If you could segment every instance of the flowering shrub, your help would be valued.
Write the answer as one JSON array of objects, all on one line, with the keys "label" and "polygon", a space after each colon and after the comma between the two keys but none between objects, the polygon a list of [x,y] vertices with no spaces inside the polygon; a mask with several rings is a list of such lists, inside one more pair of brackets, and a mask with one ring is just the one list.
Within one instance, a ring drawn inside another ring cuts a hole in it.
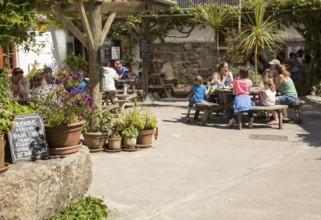
[{"label": "flowering shrub", "polygon": [[85,93],[68,92],[64,89],[63,85],[58,85],[53,92],[49,93],[45,99],[40,99],[36,104],[36,109],[42,113],[44,117],[44,119],[46,126],[59,126],[66,125],[83,120],[86,113],[87,114],[95,108],[92,104],[92,97]]},{"label": "flowering shrub", "polygon": [[97,108],[90,111],[86,111],[85,114],[86,125],[84,126],[83,131],[86,133],[91,132],[95,132],[108,133],[111,128],[113,125],[114,117],[113,119],[113,114],[107,109],[105,109],[101,110]]}]

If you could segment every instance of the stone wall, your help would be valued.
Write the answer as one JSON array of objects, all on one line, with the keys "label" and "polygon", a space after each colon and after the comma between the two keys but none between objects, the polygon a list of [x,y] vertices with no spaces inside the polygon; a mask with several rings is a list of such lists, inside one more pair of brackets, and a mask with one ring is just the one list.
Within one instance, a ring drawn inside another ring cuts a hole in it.
[{"label": "stone wall", "polygon": [[12,164],[7,172],[0,174],[0,219],[7,220],[21,220],[29,219],[36,220],[44,219],[54,214],[55,210],[62,210],[69,206],[70,201],[80,199],[84,196],[88,189],[92,180],[92,165],[90,157],[90,152],[86,146],[82,146],[79,152],[73,154],[67,155],[62,158],[58,158],[46,160],[38,160],[34,162],[20,162],[16,164]]},{"label": "stone wall", "polygon": [[193,83],[194,77],[198,74],[207,80],[214,71],[214,46],[212,42],[192,42],[170,43],[166,42],[165,44],[153,44],[152,51],[152,57],[157,59],[164,58],[169,60],[173,67],[176,80],[177,78],[180,84],[189,84]]}]

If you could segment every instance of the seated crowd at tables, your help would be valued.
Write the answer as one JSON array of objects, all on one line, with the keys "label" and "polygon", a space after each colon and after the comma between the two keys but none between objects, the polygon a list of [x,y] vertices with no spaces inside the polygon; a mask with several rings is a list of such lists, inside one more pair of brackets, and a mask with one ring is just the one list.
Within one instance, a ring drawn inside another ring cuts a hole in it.
[{"label": "seated crowd at tables", "polygon": [[[215,102],[215,99],[220,99],[220,103],[226,103],[226,106],[223,111],[223,117],[228,119],[228,123],[227,127],[232,127],[235,122],[234,113],[247,110],[249,119],[248,127],[252,129],[254,118],[251,110],[253,105],[270,106],[278,104],[287,105],[298,102],[298,95],[293,81],[291,77],[291,73],[287,70],[286,65],[282,64],[278,59],[274,59],[268,63],[269,65],[262,74],[262,82],[260,85],[259,100],[252,100],[250,96],[250,89],[252,86],[252,82],[250,78],[250,70],[246,67],[240,67],[240,76],[234,79],[227,62],[223,61],[217,66],[217,72],[213,73],[209,82],[207,82],[206,87],[203,83],[203,80],[201,76],[195,76],[194,83],[191,88],[186,120],[185,121],[187,124],[190,120],[190,113],[192,108],[195,103],[201,103],[205,101]],[[267,114],[267,125],[279,125],[279,120],[276,112],[272,111],[273,119]],[[219,94],[214,91],[218,88],[231,88],[233,91],[233,95],[229,95],[225,93],[221,93]]]},{"label": "seated crowd at tables", "polygon": [[[30,80],[24,76],[24,72],[21,68],[17,67],[12,70],[11,83],[11,94],[14,99],[18,100],[22,100],[30,98],[37,99],[40,97],[45,97],[50,92],[54,91],[55,87],[59,86],[63,86],[67,91],[77,93],[81,93],[85,92],[88,88],[88,81],[84,78],[84,74],[82,70],[71,72],[65,71],[57,76],[57,78],[53,77],[52,73],[52,69],[49,67],[45,67],[42,72],[36,72]],[[69,83],[65,83],[68,78],[72,78],[76,80],[77,83],[74,85],[70,85]]]}]

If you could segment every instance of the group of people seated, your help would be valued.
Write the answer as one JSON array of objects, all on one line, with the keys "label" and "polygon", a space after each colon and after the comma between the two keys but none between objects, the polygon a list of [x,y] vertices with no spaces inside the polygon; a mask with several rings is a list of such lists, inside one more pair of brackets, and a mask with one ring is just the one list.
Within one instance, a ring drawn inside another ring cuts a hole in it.
[{"label": "group of people seated", "polygon": [[[196,76],[193,84],[191,88],[190,97],[185,122],[190,122],[190,113],[192,108],[195,103],[201,103],[206,100],[212,103],[216,99],[220,99],[220,103],[226,103],[227,105],[223,112],[223,117],[229,119],[227,127],[232,127],[235,122],[234,113],[242,111],[248,111],[249,120],[248,127],[252,129],[254,120],[253,114],[251,110],[253,105],[270,106],[277,104],[287,105],[298,102],[298,95],[290,73],[282,63],[278,59],[274,59],[267,63],[269,64],[262,74],[262,82],[260,85],[259,100],[252,100],[250,96],[250,89],[252,86],[252,82],[250,78],[250,70],[246,67],[240,67],[240,74],[238,78],[233,78],[233,75],[229,69],[228,63],[224,61],[217,65],[217,72],[212,74],[210,82],[206,83],[206,87],[203,83],[203,80],[201,76]],[[268,114],[267,120],[267,125],[279,125],[277,113],[272,110],[273,118],[272,120]],[[233,88],[233,95],[221,94],[218,98],[218,94],[214,91],[218,88]]]},{"label": "group of people seated", "polygon": [[[22,100],[30,98],[37,99],[41,97],[44,98],[50,92],[54,91],[57,86],[64,86],[67,91],[77,93],[81,93],[85,92],[88,88],[88,81],[84,78],[84,74],[82,70],[72,71],[64,71],[55,78],[52,74],[53,70],[49,67],[45,67],[42,71],[37,72],[29,79],[24,76],[24,72],[21,68],[17,67],[12,70],[11,82],[11,86],[10,86],[12,98],[18,100]],[[68,81],[68,78],[75,80],[77,82],[74,84],[65,83]]]}]

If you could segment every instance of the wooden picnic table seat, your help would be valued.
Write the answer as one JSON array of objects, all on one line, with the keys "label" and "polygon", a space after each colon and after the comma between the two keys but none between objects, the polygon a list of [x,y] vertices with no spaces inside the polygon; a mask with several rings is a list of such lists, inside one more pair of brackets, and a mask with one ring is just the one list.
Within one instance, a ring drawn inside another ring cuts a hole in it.
[{"label": "wooden picnic table seat", "polygon": [[216,111],[219,106],[219,104],[217,103],[213,103],[205,101],[206,102],[200,103],[196,103],[195,106],[196,110],[195,111],[194,120],[197,120],[199,115],[200,111],[204,111],[204,113],[202,117],[202,125],[205,126],[209,116],[212,112]]},{"label": "wooden picnic table seat", "polygon": [[[284,110],[288,109],[288,106],[286,105],[276,105],[272,106],[253,106],[252,111],[262,111],[266,112],[271,111],[276,111],[277,114],[279,119],[279,129],[282,129],[283,125],[283,114],[282,114]],[[242,111],[237,113],[238,121],[238,129],[241,130],[242,128],[242,119],[243,113],[248,112],[246,111]]]}]

